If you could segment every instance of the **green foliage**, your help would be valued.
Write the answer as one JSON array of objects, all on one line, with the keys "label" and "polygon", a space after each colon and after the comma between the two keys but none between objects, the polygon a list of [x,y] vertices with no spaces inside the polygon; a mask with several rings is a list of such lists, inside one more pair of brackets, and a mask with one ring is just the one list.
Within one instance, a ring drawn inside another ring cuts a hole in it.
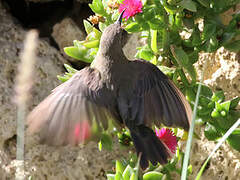
[{"label": "green foliage", "polygon": [[91,8],[94,13],[95,11],[95,13],[103,16],[107,14],[105,10],[101,0],[93,0],[91,5],[90,3],[89,6]]},{"label": "green foliage", "polygon": [[[169,1],[163,0],[159,1],[146,1],[142,9],[143,13],[138,14],[134,17],[128,19],[125,23],[125,30],[131,33],[136,32],[140,32],[144,34],[149,33],[148,37],[149,41],[148,48],[146,46],[140,47],[138,49],[137,57],[140,58],[157,63],[156,59],[160,56],[164,59],[171,59],[176,66],[179,66],[187,71],[194,80],[196,75],[195,71],[192,65],[195,61],[191,62],[193,54],[195,55],[194,59],[198,59],[198,52],[202,51],[209,52],[215,52],[219,47],[223,46],[227,49],[234,51],[238,51],[240,47],[239,40],[236,40],[236,36],[239,34],[238,25],[240,19],[240,15],[236,14],[227,26],[222,23],[219,14],[234,6],[238,1],[233,1],[222,0],[218,2],[214,1],[200,0],[173,0]],[[95,51],[97,51],[101,34],[90,22],[84,20],[84,26],[88,35],[85,41],[79,42],[79,46],[76,46],[65,48],[65,53],[74,58],[87,62],[91,62],[94,58],[95,53],[89,52],[92,48],[96,48]],[[105,22],[99,22],[99,28],[102,32],[105,27],[114,22],[117,18],[119,10],[108,7],[108,0],[103,1],[99,0],[94,0],[89,6],[96,14],[105,17]],[[181,37],[180,32],[185,32],[190,34],[189,38],[185,38]],[[201,32],[198,19],[203,19],[203,31]],[[173,44],[175,47],[171,52],[170,48]],[[175,57],[176,61],[171,58]]]},{"label": "green foliage", "polygon": [[[240,0],[148,0],[144,0],[142,12],[123,22],[124,29],[131,33],[139,32],[146,43],[144,46],[137,48],[136,58],[143,59],[151,62],[156,65],[166,74],[179,86],[186,96],[192,107],[194,106],[198,86],[196,70],[193,65],[198,61],[198,55],[200,51],[207,52],[214,52],[222,46],[231,51],[240,51],[240,41],[236,38],[240,33],[239,27],[240,23],[240,14],[236,13],[228,24],[223,24],[220,15],[237,4]],[[235,109],[240,100],[239,96],[229,101],[224,101],[225,97],[222,91],[213,92],[209,87],[202,85],[202,87],[197,108],[197,122],[204,125],[204,133],[207,139],[215,141],[223,137],[227,131],[237,120],[240,116],[240,111]],[[94,0],[89,5],[93,12],[103,17],[104,21],[99,22],[97,29],[90,21],[84,20],[84,26],[87,33],[86,41],[73,41],[74,46],[63,48],[66,54],[76,59],[86,62],[91,63],[95,57],[97,53],[101,36],[105,28],[116,20],[119,14],[117,9],[109,7],[108,3],[110,0]],[[134,179],[138,175],[138,179],[171,178],[171,172],[181,173],[181,168],[177,167],[177,163],[182,159],[182,153],[178,150],[175,157],[164,166],[159,165],[156,167],[150,166],[149,170],[142,175],[137,173],[134,168],[136,165],[136,159],[132,154],[128,163],[122,164],[118,161],[116,163],[116,173],[107,175],[109,180],[126,179]],[[240,151],[240,130],[238,127],[227,139],[227,143],[236,150]],[[133,145],[128,131],[116,132],[121,144],[127,146]],[[112,144],[111,137],[104,136],[99,143],[99,149],[105,148],[110,150]],[[64,82],[69,78],[77,71],[66,64],[65,66],[68,72],[65,75],[57,77]],[[187,172],[191,173],[191,167],[190,165]],[[113,1],[121,4],[122,0]]]},{"label": "green foliage", "polygon": [[[130,154],[130,160],[126,161],[128,160],[120,161],[116,160],[115,167],[115,171],[107,174],[107,176],[108,180],[116,180],[118,179],[129,180],[134,177],[138,176],[138,179],[143,180],[151,180],[172,179],[171,173],[174,172],[180,175],[182,169],[178,167],[178,163],[182,163],[182,159],[184,154],[178,149],[177,148],[176,156],[170,161],[169,161],[167,165],[163,166],[160,165],[154,166],[151,163],[149,168],[143,172],[142,173],[138,173],[138,164],[139,159],[136,158],[135,154]],[[188,168],[188,174],[192,174],[192,167],[191,164]]]},{"label": "green foliage", "polygon": [[[206,160],[199,171],[197,175],[195,180],[200,180],[201,176],[203,173],[209,161],[212,157],[214,154],[219,148],[226,140],[228,138],[236,133],[237,136],[235,137],[238,138],[239,138],[239,133],[240,132],[236,132],[240,130],[237,128],[240,124],[240,117],[223,136],[218,142]],[[237,142],[237,139],[235,139],[234,143],[230,146],[234,147],[235,145],[235,149],[238,149],[239,151],[239,143],[235,143]],[[231,144],[230,142],[229,144]]]},{"label": "green foliage", "polygon": [[65,82],[66,81],[74,75],[77,71],[77,70],[73,68],[69,65],[68,64],[64,64],[65,69],[66,67],[67,72],[64,72],[66,73],[62,76],[58,75],[57,77],[60,81]]},{"label": "green foliage", "polygon": [[232,134],[228,137],[227,142],[235,149],[239,151],[240,151],[240,145],[239,141],[240,137],[240,128],[238,128],[234,130]]},{"label": "green foliage", "polygon": [[101,135],[101,138],[98,144],[99,149],[101,152],[102,148],[103,148],[107,150],[112,150],[112,143],[113,145],[111,136],[105,133]]},{"label": "green foliage", "polygon": [[120,144],[124,146],[130,146],[132,144],[132,140],[130,136],[130,132],[125,129],[123,129],[123,130],[118,132],[117,134],[119,141]]},{"label": "green foliage", "polygon": [[[217,140],[217,139],[222,137],[231,126],[237,121],[240,116],[240,111],[239,111],[235,109],[240,100],[239,96],[229,101],[224,101],[225,97],[223,91],[218,91],[214,93],[212,93],[211,89],[204,85],[202,85],[202,90],[200,95],[198,108],[197,115],[198,122],[206,124],[204,132],[205,136],[210,140]],[[186,97],[188,101],[190,101],[191,105],[194,105],[194,101],[196,96],[197,86],[198,83],[192,87],[186,88]],[[238,140],[236,143],[240,144]]]},{"label": "green foliage", "polygon": [[[197,117],[204,123],[206,123],[205,129],[204,132],[205,136],[210,140],[217,140],[217,139],[222,137],[233,124],[237,121],[240,116],[240,112],[235,109],[237,104],[240,100],[240,98],[238,97],[228,101],[224,101],[225,97],[222,91],[218,91],[218,92],[212,94],[210,89],[206,86],[203,86],[203,89],[201,95],[200,93],[199,105],[197,113]],[[240,145],[239,141],[235,141],[233,137],[239,136],[238,131],[235,131],[236,134],[229,137],[231,140],[226,142],[230,142],[232,143],[228,143],[231,145],[235,143]],[[239,148],[236,149],[236,145],[231,146],[237,150],[239,150]],[[189,98],[190,95],[188,95],[188,99],[193,99],[194,97]],[[193,94],[191,94],[194,96],[194,91]]]},{"label": "green foliage", "polygon": [[138,180],[139,163],[139,161],[135,168],[133,168],[129,165],[125,166],[124,165],[123,163],[117,160],[116,162],[115,169],[116,173],[114,174],[107,174],[107,179],[110,180]]},{"label": "green foliage", "polygon": [[152,171],[145,173],[143,176],[143,180],[161,180],[163,176],[163,174],[159,172],[153,171]]}]

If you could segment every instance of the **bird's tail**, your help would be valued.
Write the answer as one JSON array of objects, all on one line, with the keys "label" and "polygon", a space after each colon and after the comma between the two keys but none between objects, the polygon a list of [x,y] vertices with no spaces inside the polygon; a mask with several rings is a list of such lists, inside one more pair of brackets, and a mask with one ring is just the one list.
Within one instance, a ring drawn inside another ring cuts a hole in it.
[{"label": "bird's tail", "polygon": [[140,165],[142,169],[146,169],[148,167],[149,163],[148,161],[150,161],[153,165],[157,165],[158,162],[162,164],[168,163],[167,162],[167,160],[170,156],[170,152],[168,149],[155,134],[153,130],[143,125],[135,127],[129,129],[131,134],[132,139],[138,155],[141,153],[141,156]]}]

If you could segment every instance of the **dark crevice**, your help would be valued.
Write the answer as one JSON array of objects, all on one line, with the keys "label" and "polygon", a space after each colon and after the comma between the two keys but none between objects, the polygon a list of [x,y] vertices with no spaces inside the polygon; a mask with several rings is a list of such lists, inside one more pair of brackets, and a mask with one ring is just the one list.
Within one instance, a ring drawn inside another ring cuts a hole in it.
[{"label": "dark crevice", "polygon": [[[55,24],[61,22],[64,18],[69,17],[73,20],[82,31],[84,31],[83,19],[87,19],[93,13],[87,4],[77,2],[74,0],[57,0],[49,2],[41,3],[34,2],[30,2],[26,0],[2,0],[4,6],[14,18],[24,29],[28,30],[33,28],[38,30],[40,38],[45,39],[50,45],[56,49],[61,52],[59,47],[52,35],[53,28]],[[75,69],[80,69],[86,66],[87,64],[80,61],[71,61],[69,57],[69,61]],[[68,35],[71,36],[71,34]]]},{"label": "dark crevice", "polygon": [[15,159],[16,157],[16,153],[15,155],[16,151],[15,153],[16,147],[17,136],[15,133],[13,136],[5,140],[3,145],[3,149],[6,154],[12,159]]},{"label": "dark crevice", "polygon": [[53,47],[55,47],[59,52],[60,50],[60,49],[54,38],[51,36],[49,38],[49,44]]},{"label": "dark crevice", "polygon": [[81,30],[85,32],[84,25],[83,26],[83,22],[84,18],[86,21],[88,17],[92,15],[94,15],[94,14],[87,3],[79,4],[80,3],[75,3],[74,6],[74,8],[70,16],[72,20],[76,23]]},{"label": "dark crevice", "polygon": [[4,5],[5,5],[12,15],[12,16],[16,18],[23,27],[28,29],[33,28],[38,29],[40,34],[40,37],[47,37],[51,36],[52,29],[53,25],[60,21],[62,19],[67,15],[69,14],[73,7],[73,0],[54,1],[45,3],[41,3],[27,2],[24,0],[3,0]]}]

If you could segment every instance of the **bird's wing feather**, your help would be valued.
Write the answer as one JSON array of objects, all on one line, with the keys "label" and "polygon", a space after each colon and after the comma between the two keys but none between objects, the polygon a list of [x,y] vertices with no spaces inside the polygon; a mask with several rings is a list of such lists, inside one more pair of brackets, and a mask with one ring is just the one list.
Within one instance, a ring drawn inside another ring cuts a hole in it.
[{"label": "bird's wing feather", "polygon": [[[192,113],[191,108],[184,96],[181,92],[168,77],[164,74],[155,66],[145,61],[137,60],[132,62],[134,67],[135,65],[140,70],[137,76],[134,91],[133,97],[131,102],[132,112],[138,112],[134,114],[141,114],[144,112],[143,118],[139,117],[135,118],[136,123],[141,124],[143,123],[151,126],[153,123],[158,126],[162,123],[167,126],[177,127],[181,127],[188,130],[191,119]],[[136,105],[136,103],[142,103],[145,105]]]},{"label": "bird's wing feather", "polygon": [[44,143],[55,145],[74,144],[82,143],[88,139],[96,137],[96,133],[100,130],[108,128],[108,121],[111,119],[118,119],[117,114],[112,107],[113,107],[113,94],[107,90],[101,82],[101,78],[99,72],[91,68],[87,67],[77,73],[70,79],[53,90],[51,94],[36,107],[34,109],[29,115],[27,119],[29,133],[39,132],[41,139]]}]

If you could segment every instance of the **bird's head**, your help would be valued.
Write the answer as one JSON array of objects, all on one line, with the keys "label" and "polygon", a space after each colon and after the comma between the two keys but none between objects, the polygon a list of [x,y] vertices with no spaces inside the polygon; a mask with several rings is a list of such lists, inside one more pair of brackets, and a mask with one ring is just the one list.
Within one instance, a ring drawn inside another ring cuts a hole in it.
[{"label": "bird's head", "polygon": [[121,25],[122,21],[122,17],[124,12],[124,9],[115,23],[110,25],[107,27],[105,29],[102,35],[100,42],[100,49],[101,53],[112,53],[112,51],[116,51],[117,54],[117,51],[122,51],[122,47],[125,45],[127,38],[127,32],[123,29]]}]

